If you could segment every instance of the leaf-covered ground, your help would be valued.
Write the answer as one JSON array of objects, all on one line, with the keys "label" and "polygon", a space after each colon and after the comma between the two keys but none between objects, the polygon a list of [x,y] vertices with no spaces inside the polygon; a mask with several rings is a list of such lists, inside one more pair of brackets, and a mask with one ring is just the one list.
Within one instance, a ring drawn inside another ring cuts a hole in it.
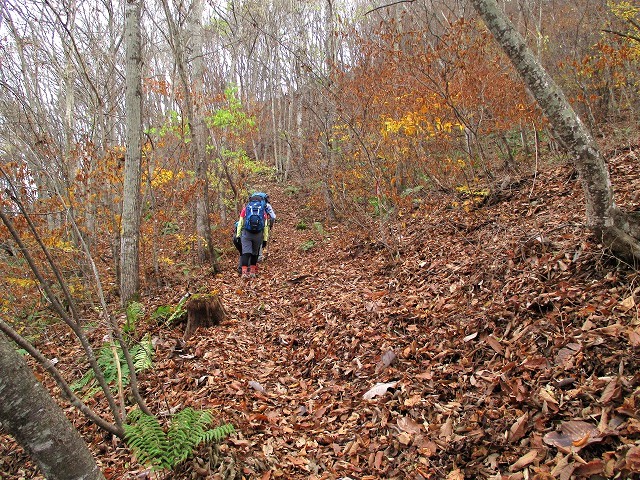
[{"label": "leaf-covered ground", "polygon": [[[403,211],[389,233],[382,236],[375,227],[366,235],[347,225],[319,228],[305,209],[303,193],[289,195],[274,185],[270,193],[279,218],[258,278],[247,283],[235,275],[236,256],[229,250],[222,275],[167,279],[168,287],[145,300],[149,312],[154,304],[176,303],[187,289],[219,291],[230,318],[216,327],[200,330],[185,344],[180,341],[184,325],[173,328],[148,327],[156,341],[155,370],[142,376],[141,384],[153,410],[159,412],[190,406],[215,409],[221,422],[232,422],[239,432],[215,449],[203,449],[170,478],[325,479],[511,479],[632,478],[640,473],[640,430],[638,356],[640,352],[640,322],[638,318],[640,279],[635,270],[618,264],[590,240],[584,225],[583,195],[575,174],[569,167],[554,167],[527,177],[507,179],[488,197],[477,201],[435,193],[415,200],[413,209]],[[145,478],[146,473],[122,444],[76,418],[109,479]],[[618,203],[626,209],[638,207],[637,153],[630,149],[610,156]],[[0,469],[8,479],[37,476],[22,452],[6,437],[1,437]],[[48,354],[72,358],[74,351],[56,352],[52,341]]]}]

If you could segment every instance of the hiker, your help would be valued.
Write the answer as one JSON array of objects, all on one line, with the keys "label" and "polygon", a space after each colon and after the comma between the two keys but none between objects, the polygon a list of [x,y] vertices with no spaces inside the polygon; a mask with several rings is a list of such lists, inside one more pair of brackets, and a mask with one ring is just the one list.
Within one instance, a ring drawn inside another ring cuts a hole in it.
[{"label": "hiker", "polygon": [[257,263],[262,248],[266,247],[269,235],[269,231],[275,222],[276,216],[275,212],[269,201],[269,196],[261,192],[256,192],[249,197],[247,205],[242,210],[236,228],[234,244],[238,249],[238,242],[235,238],[239,238],[241,256],[240,257],[240,272],[243,278],[255,277],[257,274]]}]

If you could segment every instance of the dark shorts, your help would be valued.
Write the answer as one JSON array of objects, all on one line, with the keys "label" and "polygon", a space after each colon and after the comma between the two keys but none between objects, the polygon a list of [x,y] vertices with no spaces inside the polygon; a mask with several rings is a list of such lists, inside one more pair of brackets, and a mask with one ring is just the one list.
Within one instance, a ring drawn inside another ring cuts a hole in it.
[{"label": "dark shorts", "polygon": [[253,233],[243,230],[241,236],[242,254],[258,255],[262,244],[263,238],[263,232]]}]

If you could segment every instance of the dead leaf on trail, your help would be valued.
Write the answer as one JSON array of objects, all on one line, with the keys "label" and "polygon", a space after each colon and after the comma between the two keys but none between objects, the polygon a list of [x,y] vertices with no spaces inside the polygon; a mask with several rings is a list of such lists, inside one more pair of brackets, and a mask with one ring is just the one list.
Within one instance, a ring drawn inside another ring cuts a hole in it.
[{"label": "dead leaf on trail", "polygon": [[375,459],[373,464],[375,469],[380,469],[381,464],[383,459],[384,453],[384,451],[382,450],[378,450],[375,455]]},{"label": "dead leaf on trail", "polygon": [[438,446],[434,441],[428,440],[423,439],[422,443],[418,450],[420,454],[428,458],[436,454],[438,450]]},{"label": "dead leaf on trail", "polygon": [[552,478],[556,478],[560,477],[565,478],[567,474],[571,475],[574,470],[574,463],[569,463],[572,457],[571,455],[567,455],[558,459],[556,464],[551,471],[550,474]]},{"label": "dead leaf on trail", "polygon": [[446,480],[464,480],[465,476],[464,475],[460,469],[456,469],[452,471],[447,475]]},{"label": "dead leaf on trail", "polygon": [[631,471],[636,473],[640,472],[640,447],[634,446],[629,449],[626,456],[625,461],[626,467]]},{"label": "dead leaf on trail", "polygon": [[465,342],[465,343],[476,338],[478,336],[478,332],[477,331],[473,333],[468,335],[463,338],[463,342]]},{"label": "dead leaf on trail", "polygon": [[413,407],[421,403],[422,399],[422,395],[412,395],[412,396],[404,400],[404,405],[409,407]]},{"label": "dead leaf on trail", "polygon": [[558,401],[555,397],[553,392],[548,388],[550,387],[544,387],[540,389],[539,394],[540,398],[545,401],[554,405],[558,405]]},{"label": "dead leaf on trail", "polygon": [[574,361],[574,357],[577,353],[581,351],[582,347],[580,344],[574,343],[569,343],[566,347],[560,349],[556,355],[554,360],[555,364],[562,367],[566,369],[573,367]]},{"label": "dead leaf on trail", "polygon": [[391,350],[387,350],[382,356],[380,362],[377,363],[376,371],[381,371],[396,362],[397,358],[396,354]]},{"label": "dead leaf on trail", "polygon": [[538,455],[538,450],[531,450],[526,454],[521,457],[513,464],[509,468],[510,471],[517,471],[527,466],[535,461]]},{"label": "dead leaf on trail", "polygon": [[626,312],[636,306],[636,303],[633,296],[629,296],[620,302],[620,306],[623,312]]},{"label": "dead leaf on trail", "polygon": [[265,393],[265,390],[263,386],[258,382],[252,380],[248,382],[248,385],[255,390],[262,393]]},{"label": "dead leaf on trail", "polygon": [[453,421],[451,416],[449,416],[446,421],[440,428],[440,438],[446,441],[450,441],[453,436]]},{"label": "dead leaf on trail", "polygon": [[524,437],[526,430],[526,424],[529,417],[529,413],[525,413],[518,418],[514,424],[510,428],[508,440],[511,442],[515,442],[519,440]]},{"label": "dead leaf on trail", "polygon": [[640,329],[636,328],[637,329],[631,330],[629,332],[629,343],[634,347],[639,347],[640,345]]},{"label": "dead leaf on trail", "polygon": [[406,446],[410,445],[412,438],[410,434],[406,432],[402,432],[396,437],[399,443],[405,446]]},{"label": "dead leaf on trail", "polygon": [[625,327],[618,323],[614,323],[616,324],[609,325],[605,327],[597,329],[597,331],[603,333],[603,334],[615,337],[619,336],[625,329]]},{"label": "dead leaf on trail", "polygon": [[585,464],[580,465],[576,466],[572,473],[576,475],[580,478],[590,478],[595,475],[600,475],[604,473],[605,464],[602,460],[598,459],[599,460],[593,460]]},{"label": "dead leaf on trail", "polygon": [[600,401],[603,405],[609,403],[612,399],[617,398],[620,394],[620,388],[618,385],[618,381],[614,378],[608,383],[603,392],[601,396]]},{"label": "dead leaf on trail", "polygon": [[504,349],[500,343],[493,335],[489,335],[485,340],[490,347],[497,353],[502,356],[504,356]]},{"label": "dead leaf on trail", "polygon": [[557,447],[561,452],[568,453],[576,452],[588,445],[592,443],[596,443],[602,441],[601,435],[598,429],[590,423],[578,420],[573,420],[564,422],[560,425],[560,430],[548,433],[542,438],[546,444]]},{"label": "dead leaf on trail", "polygon": [[418,434],[422,431],[422,426],[409,417],[400,417],[397,421],[398,427],[402,430],[408,433]]},{"label": "dead leaf on trail", "polygon": [[395,381],[394,382],[382,383],[378,383],[363,395],[364,400],[371,400],[377,396],[381,396],[387,393],[388,389],[393,388],[399,382]]}]

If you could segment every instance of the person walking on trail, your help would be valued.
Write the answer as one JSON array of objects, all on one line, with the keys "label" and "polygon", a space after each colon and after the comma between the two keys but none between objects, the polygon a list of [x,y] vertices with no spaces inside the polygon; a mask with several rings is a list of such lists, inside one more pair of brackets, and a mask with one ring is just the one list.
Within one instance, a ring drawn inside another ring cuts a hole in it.
[{"label": "person walking on trail", "polygon": [[[257,264],[261,249],[266,247],[269,235],[269,232],[275,221],[276,215],[269,201],[269,196],[262,192],[256,192],[249,197],[247,205],[242,210],[236,228],[236,233],[235,237],[239,239],[239,243],[241,248],[240,267],[241,267],[240,273],[243,278],[249,278],[257,276]],[[233,241],[237,248],[237,241]]]}]

